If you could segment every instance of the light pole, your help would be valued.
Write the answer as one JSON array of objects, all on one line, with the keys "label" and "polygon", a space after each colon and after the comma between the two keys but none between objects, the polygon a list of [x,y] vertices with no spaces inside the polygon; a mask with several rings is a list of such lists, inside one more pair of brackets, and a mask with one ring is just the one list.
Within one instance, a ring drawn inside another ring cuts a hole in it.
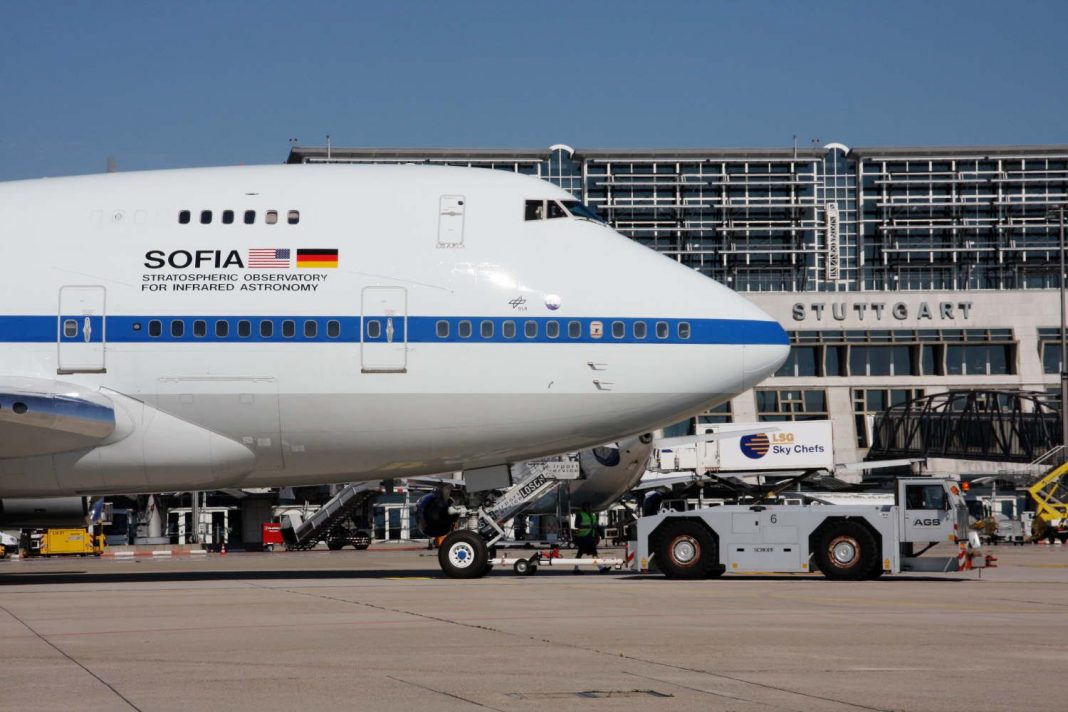
[{"label": "light pole", "polygon": [[1066,276],[1065,253],[1065,206],[1061,205],[1048,213],[1048,215],[1056,213],[1058,217],[1060,270],[1059,281],[1060,311],[1060,344],[1061,348],[1060,389],[1062,438],[1062,446],[1068,448],[1068,330],[1066,324],[1065,284]]}]

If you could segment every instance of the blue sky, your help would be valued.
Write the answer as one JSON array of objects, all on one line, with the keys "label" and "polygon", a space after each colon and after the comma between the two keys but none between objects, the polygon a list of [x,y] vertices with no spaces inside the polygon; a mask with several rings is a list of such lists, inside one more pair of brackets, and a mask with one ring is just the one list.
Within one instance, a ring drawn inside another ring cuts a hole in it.
[{"label": "blue sky", "polygon": [[328,132],[336,145],[379,147],[544,147],[557,142],[579,147],[763,147],[836,140],[851,145],[1068,144],[1068,2],[537,2],[216,2],[91,2],[5,3],[0,26],[0,180],[98,171],[112,155],[123,169],[283,162],[291,137],[307,145],[322,145]]}]

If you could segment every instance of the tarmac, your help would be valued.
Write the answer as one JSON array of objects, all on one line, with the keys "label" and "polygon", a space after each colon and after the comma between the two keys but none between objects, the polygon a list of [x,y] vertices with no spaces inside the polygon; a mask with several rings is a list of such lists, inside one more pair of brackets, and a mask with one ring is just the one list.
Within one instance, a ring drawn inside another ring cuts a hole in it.
[{"label": "tarmac", "polygon": [[433,553],[409,550],[327,551],[125,560],[63,559],[0,562],[0,710],[144,710],[405,710],[612,710],[847,711],[1061,709],[1068,646],[1068,546],[995,547],[999,567],[982,572],[891,576],[864,582],[831,582],[817,575],[726,576],[716,580],[688,582],[622,573],[580,575],[543,569],[533,578],[498,570],[483,580],[459,581],[442,578]]}]

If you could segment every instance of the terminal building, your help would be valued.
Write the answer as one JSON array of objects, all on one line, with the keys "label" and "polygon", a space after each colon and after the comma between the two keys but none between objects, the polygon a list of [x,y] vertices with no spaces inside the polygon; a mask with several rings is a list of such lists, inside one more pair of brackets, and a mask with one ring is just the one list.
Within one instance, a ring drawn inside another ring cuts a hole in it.
[{"label": "terminal building", "polygon": [[617,231],[748,296],[788,328],[793,347],[790,359],[771,380],[689,423],[692,429],[705,423],[832,419],[838,463],[863,460],[873,442],[873,415],[911,398],[957,389],[1019,389],[1057,395],[1060,371],[1059,234],[1056,210],[1068,203],[1068,146],[1002,146],[934,148],[858,148],[832,143],[818,148],[588,150],[559,145],[537,150],[376,149],[293,146],[288,163],[433,163],[482,167],[538,176],[559,185],[600,213]]}]

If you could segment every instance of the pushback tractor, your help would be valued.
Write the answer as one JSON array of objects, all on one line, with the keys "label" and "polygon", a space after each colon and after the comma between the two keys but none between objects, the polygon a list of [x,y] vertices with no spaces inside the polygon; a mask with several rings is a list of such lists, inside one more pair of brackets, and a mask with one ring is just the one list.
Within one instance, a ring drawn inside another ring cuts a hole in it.
[{"label": "pushback tractor", "polygon": [[[903,571],[948,572],[987,565],[988,561],[969,540],[968,513],[958,485],[948,480],[929,478],[898,479],[894,505],[752,504],[726,505],[681,512],[667,511],[637,520],[634,565],[640,571],[660,570],[669,578],[696,579],[716,577],[724,573],[767,572],[800,573],[819,571],[829,579],[860,580]],[[953,556],[923,556],[939,543],[954,546]]]}]

